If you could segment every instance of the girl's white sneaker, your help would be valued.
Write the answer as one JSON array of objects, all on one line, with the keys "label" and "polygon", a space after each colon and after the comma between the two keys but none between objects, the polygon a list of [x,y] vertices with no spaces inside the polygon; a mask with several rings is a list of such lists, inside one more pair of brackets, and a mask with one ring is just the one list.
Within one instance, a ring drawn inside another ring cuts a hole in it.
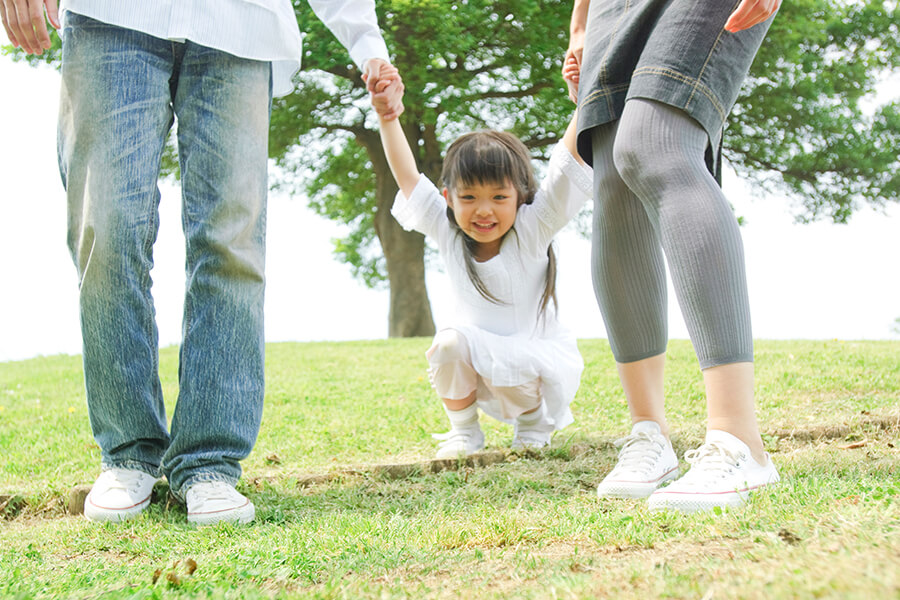
[{"label": "girl's white sneaker", "polygon": [[460,428],[458,429],[454,428],[443,434],[432,434],[433,438],[441,440],[435,458],[441,459],[465,457],[475,453],[483,449],[485,444],[484,434],[476,422],[475,427]]},{"label": "girl's white sneaker", "polygon": [[520,415],[516,420],[514,427],[514,436],[511,445],[512,450],[538,450],[549,446],[551,442],[551,438],[555,429],[553,425],[549,424],[543,415],[543,407],[537,414]]},{"label": "girl's white sneaker", "polygon": [[517,425],[515,429],[514,437],[511,444],[511,449],[516,450],[538,450],[550,446],[552,433],[538,430],[525,430]]},{"label": "girl's white sneaker", "polygon": [[599,497],[642,498],[649,496],[663,483],[677,477],[679,473],[678,461],[670,442],[661,432],[659,425],[654,421],[642,421],[634,424],[630,434],[615,441],[615,445],[620,448],[616,466],[599,484],[597,492]]},{"label": "girl's white sneaker", "polygon": [[748,445],[726,431],[709,430],[702,446],[685,454],[685,459],[693,466],[684,476],[668,486],[653,493],[648,500],[649,510],[675,509],[685,512],[702,511],[743,505],[754,490],[778,482],[780,478],[770,458],[766,454],[766,464],[759,464],[752,458]]}]

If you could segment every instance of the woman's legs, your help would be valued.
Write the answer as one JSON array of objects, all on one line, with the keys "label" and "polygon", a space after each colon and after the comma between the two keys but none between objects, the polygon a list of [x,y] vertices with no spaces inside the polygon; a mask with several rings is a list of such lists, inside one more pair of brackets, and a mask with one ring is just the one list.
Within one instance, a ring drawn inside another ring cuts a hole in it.
[{"label": "woman's legs", "polygon": [[736,222],[726,199],[705,166],[704,155],[708,139],[703,128],[682,111],[660,103],[638,99],[629,101],[618,124],[599,127],[593,137],[596,206],[594,226],[594,285],[635,425],[630,435],[616,442],[622,447],[617,466],[598,487],[599,495],[634,496],[647,495],[673,474],[665,469],[668,455],[662,392],[665,339],[665,283],[659,250],[661,246],[671,267],[674,285],[704,376],[708,408],[707,443],[686,455],[693,469],[674,484],[651,494],[650,509],[672,507],[689,510],[741,504],[752,489],[779,480],[763,449],[754,412],[752,342],[742,244]]},{"label": "woman's legs", "polygon": [[625,183],[641,200],[649,219],[654,225],[671,268],[673,283],[704,375],[709,417],[708,429],[726,430],[746,443],[757,461],[765,460],[754,411],[753,391],[752,338],[742,243],[737,223],[726,198],[706,167],[704,155],[708,140],[705,130],[683,111],[658,102],[634,99],[626,103],[613,150],[614,162]]},{"label": "woman's legs", "polygon": [[702,369],[724,364],[752,361],[753,351],[742,242],[738,226],[729,203],[707,168],[704,157],[708,140],[705,130],[683,111],[659,102],[634,99],[626,103],[613,150],[615,166],[625,183],[640,199],[650,221],[658,233],[660,243],[670,266],[675,290]]},{"label": "woman's legs", "polygon": [[754,366],[752,362],[740,362],[708,368],[703,371],[704,382],[707,396],[708,430],[727,431],[747,444],[754,459],[761,464],[765,463],[766,459],[755,413],[754,392]]},{"label": "woman's legs", "polygon": [[660,354],[649,358],[629,363],[616,363],[617,368],[629,409],[633,424],[644,421],[654,421],[659,425],[662,435],[669,437],[669,429],[665,416],[665,410],[663,388],[665,360],[665,354]]}]

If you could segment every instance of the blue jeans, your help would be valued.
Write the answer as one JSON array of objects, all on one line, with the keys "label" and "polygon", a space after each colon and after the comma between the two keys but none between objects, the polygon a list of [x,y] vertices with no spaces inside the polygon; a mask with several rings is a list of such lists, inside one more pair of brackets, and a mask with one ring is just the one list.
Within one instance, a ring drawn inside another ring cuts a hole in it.
[{"label": "blue jeans", "polygon": [[[271,101],[271,63],[244,59],[194,44],[167,41],[68,12],[64,24],[58,161],[68,200],[68,244],[79,275],[85,382],[91,427],[102,452],[103,468],[129,468],[167,477],[172,491],[179,498],[193,482],[215,480],[235,483],[242,473],[239,462],[250,453],[260,427],[264,390],[264,336],[263,319],[268,126]],[[186,239],[186,289],[179,371],[179,394],[169,435],[158,372],[158,338],[151,288],[152,249],[158,232],[160,195],[157,184],[164,145],[175,116],[178,120],[177,135],[183,195],[182,223]]]}]

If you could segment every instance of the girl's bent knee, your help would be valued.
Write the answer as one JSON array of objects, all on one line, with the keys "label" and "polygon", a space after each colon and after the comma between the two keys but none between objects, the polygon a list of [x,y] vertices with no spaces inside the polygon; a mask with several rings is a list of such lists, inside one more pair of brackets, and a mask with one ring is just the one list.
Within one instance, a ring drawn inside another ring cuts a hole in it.
[{"label": "girl's bent knee", "polygon": [[444,329],[437,333],[434,338],[432,345],[426,353],[426,357],[432,366],[458,361],[465,362],[470,362],[470,355],[466,338],[459,331],[452,329]]}]

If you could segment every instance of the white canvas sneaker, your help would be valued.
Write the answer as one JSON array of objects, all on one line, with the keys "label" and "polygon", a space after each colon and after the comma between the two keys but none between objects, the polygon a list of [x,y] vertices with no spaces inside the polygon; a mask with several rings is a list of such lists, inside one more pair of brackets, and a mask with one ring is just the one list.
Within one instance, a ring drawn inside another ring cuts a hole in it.
[{"label": "white canvas sneaker", "polygon": [[456,458],[468,456],[477,452],[483,449],[485,444],[484,434],[476,422],[475,427],[459,429],[453,429],[443,434],[433,434],[432,437],[440,441],[435,457],[439,459]]},{"label": "white canvas sneaker", "polygon": [[255,508],[251,501],[240,493],[230,484],[220,481],[204,481],[195,483],[188,488],[185,494],[188,522],[202,526],[225,522],[244,524],[251,522],[255,517]]},{"label": "white canvas sneaker", "polygon": [[648,500],[649,510],[673,509],[688,512],[710,510],[716,507],[725,508],[743,505],[751,493],[760,487],[778,482],[779,476],[770,458],[766,454],[766,464],[759,464],[752,457],[748,445],[726,431],[709,430],[705,442],[700,448],[685,453],[685,458],[692,466],[684,476],[668,486],[653,493]]},{"label": "white canvas sneaker", "polygon": [[631,434],[615,441],[615,445],[620,448],[616,466],[599,484],[597,492],[599,497],[640,498],[647,497],[663,483],[678,476],[679,472],[678,461],[670,442],[661,432],[659,425],[654,421],[641,421],[633,425]]},{"label": "white canvas sneaker", "polygon": [[107,521],[118,522],[136,517],[149,506],[153,487],[158,479],[139,470],[115,468],[102,471],[85,499],[84,516],[90,520],[100,522]]}]

